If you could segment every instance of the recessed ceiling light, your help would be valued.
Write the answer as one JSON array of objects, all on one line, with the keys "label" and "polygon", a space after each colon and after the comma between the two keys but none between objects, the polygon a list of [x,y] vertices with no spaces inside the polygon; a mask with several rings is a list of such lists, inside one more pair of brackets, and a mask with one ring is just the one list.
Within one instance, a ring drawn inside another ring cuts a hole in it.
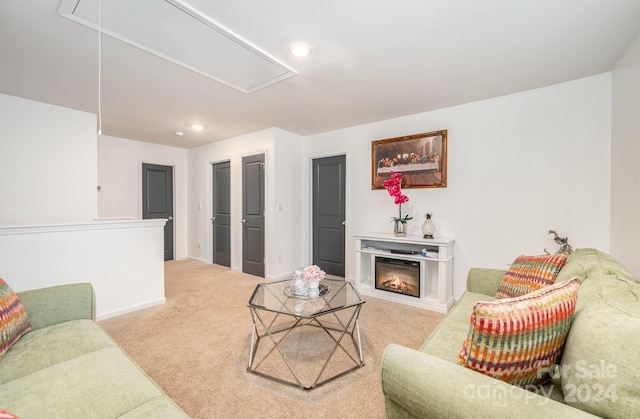
[{"label": "recessed ceiling light", "polygon": [[311,51],[311,46],[308,44],[304,42],[293,42],[289,47],[289,52],[294,56],[300,58],[304,58],[310,55]]},{"label": "recessed ceiling light", "polygon": [[204,129],[203,125],[195,123],[194,123],[190,125],[191,129],[195,131],[200,131]]},{"label": "recessed ceiling light", "polygon": [[178,136],[182,136],[185,134],[181,131],[175,131],[175,135]]}]

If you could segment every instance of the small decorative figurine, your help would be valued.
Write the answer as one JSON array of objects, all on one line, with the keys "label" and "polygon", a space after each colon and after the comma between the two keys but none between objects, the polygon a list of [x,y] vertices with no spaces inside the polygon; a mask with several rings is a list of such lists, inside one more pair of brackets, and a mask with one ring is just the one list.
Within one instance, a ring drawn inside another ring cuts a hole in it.
[{"label": "small decorative figurine", "polygon": [[435,225],[431,219],[432,215],[431,213],[426,213],[425,216],[426,217],[424,222],[423,223],[421,228],[423,233],[423,238],[428,239],[433,239],[436,230]]}]

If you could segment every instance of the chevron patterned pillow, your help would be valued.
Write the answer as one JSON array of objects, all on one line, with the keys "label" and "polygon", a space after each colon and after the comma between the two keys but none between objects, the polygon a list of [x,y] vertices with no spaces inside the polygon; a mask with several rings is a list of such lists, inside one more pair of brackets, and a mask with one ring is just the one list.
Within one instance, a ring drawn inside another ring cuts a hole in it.
[{"label": "chevron patterned pillow", "polygon": [[568,254],[563,253],[559,254],[530,256],[521,255],[511,264],[510,268],[505,274],[497,290],[495,298],[511,298],[523,295],[554,283],[557,276],[563,266],[565,265]]},{"label": "chevron patterned pillow", "polygon": [[487,302],[478,301],[473,307],[468,335],[459,354],[459,363],[466,367],[517,386],[529,388],[543,384],[549,380],[548,368],[559,360],[575,309],[580,279],[576,278],[546,287],[523,296]]},{"label": "chevron patterned pillow", "polygon": [[0,360],[4,356],[8,349],[23,335],[31,330],[31,325],[24,308],[17,296],[4,280],[0,277]]}]

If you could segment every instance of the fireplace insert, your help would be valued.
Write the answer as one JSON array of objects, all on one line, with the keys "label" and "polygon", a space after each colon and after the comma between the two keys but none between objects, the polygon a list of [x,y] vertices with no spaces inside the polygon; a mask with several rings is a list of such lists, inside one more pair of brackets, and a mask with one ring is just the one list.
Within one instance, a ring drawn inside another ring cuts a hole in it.
[{"label": "fireplace insert", "polygon": [[375,261],[375,288],[378,289],[420,298],[420,263],[417,261],[403,260],[376,256]]}]

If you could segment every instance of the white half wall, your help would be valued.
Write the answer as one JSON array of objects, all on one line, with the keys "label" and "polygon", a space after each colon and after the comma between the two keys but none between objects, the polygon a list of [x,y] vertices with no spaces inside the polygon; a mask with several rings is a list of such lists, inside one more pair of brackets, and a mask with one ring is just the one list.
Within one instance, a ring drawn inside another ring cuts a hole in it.
[{"label": "white half wall", "polygon": [[98,321],[165,302],[164,289],[163,232],[165,220],[146,220],[142,221],[95,222],[79,224],[64,224],[30,227],[0,227],[0,275],[16,292],[70,283],[89,282],[94,286]]},{"label": "white half wall", "polygon": [[188,256],[187,249],[187,149],[167,146],[108,136],[98,136],[97,159],[98,184],[102,190],[98,194],[98,218],[125,218],[137,220],[142,219],[142,163],[148,163],[174,167],[174,259],[183,259]]},{"label": "white half wall", "polygon": [[616,65],[612,73],[612,186],[611,209],[611,253],[625,265],[636,279],[640,279],[640,259],[637,255],[640,247],[640,223],[637,218],[640,213],[640,165],[638,161],[640,153],[640,35],[638,35],[628,50]]},{"label": "white half wall", "polygon": [[0,226],[91,221],[97,215],[96,188],[97,184],[96,155],[96,115],[48,104],[0,94],[0,167],[2,174],[0,178],[0,194],[2,201],[0,208]]},{"label": "white half wall", "polygon": [[[454,296],[458,297],[465,291],[468,268],[478,266],[504,268],[519,254],[540,254],[546,248],[553,252],[558,248],[547,233],[551,228],[566,236],[574,247],[593,247],[609,252],[610,195],[611,189],[611,72],[548,87],[463,105],[310,136],[305,144],[305,158],[347,153],[348,207],[347,278],[354,278],[354,234],[392,231],[391,217],[397,215],[397,208],[385,190],[371,190],[371,141],[438,130],[448,130],[448,187],[436,189],[403,189],[410,199],[402,210],[415,218],[409,222],[409,235],[419,235],[425,212],[432,212],[438,236],[454,237]],[[310,254],[309,226],[307,224],[304,254]],[[304,202],[308,209],[310,200],[307,190]]]}]

